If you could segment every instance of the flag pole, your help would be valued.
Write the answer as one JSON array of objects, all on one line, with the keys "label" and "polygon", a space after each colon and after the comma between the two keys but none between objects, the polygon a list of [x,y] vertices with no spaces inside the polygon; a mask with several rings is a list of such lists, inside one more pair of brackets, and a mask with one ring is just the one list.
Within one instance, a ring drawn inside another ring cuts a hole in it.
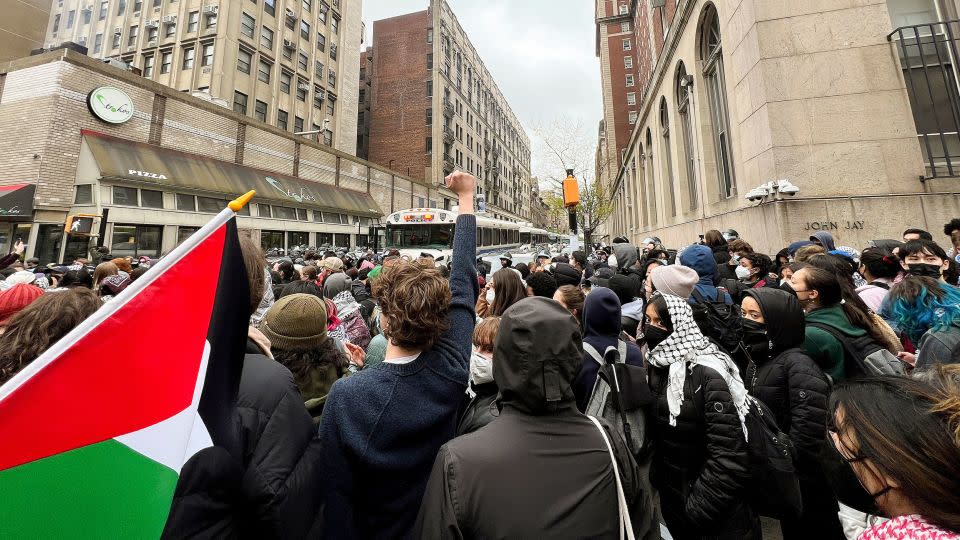
[{"label": "flag pole", "polygon": [[240,210],[245,207],[256,194],[256,190],[251,190],[231,202],[205,225],[163,258],[146,273],[127,287],[110,301],[96,311],[0,387],[0,402],[19,388],[22,384],[44,368],[61,355],[79,338],[110,317],[141,291],[153,283],[156,279],[226,222],[235,217]]}]

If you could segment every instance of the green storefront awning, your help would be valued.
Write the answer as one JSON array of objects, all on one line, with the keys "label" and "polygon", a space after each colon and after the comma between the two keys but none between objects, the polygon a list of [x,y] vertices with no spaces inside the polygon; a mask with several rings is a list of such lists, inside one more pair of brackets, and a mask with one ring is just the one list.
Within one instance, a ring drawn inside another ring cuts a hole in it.
[{"label": "green storefront awning", "polygon": [[179,188],[220,194],[228,201],[252,189],[258,192],[253,201],[289,206],[352,214],[367,217],[379,217],[383,215],[376,202],[368,193],[340,188],[333,185],[306,180],[148,144],[131,141],[83,129],[82,134],[99,168],[102,178],[115,178],[161,186],[171,190]]}]

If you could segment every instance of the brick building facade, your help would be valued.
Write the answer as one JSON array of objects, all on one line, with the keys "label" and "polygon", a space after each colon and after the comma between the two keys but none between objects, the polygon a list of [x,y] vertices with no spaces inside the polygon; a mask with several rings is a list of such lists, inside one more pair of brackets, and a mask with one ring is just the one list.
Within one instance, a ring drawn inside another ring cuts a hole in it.
[{"label": "brick building facade", "polygon": [[[117,254],[157,256],[167,252],[239,192],[257,186],[258,196],[238,224],[268,247],[372,244],[368,235],[378,233],[376,226],[381,216],[428,200],[441,207],[456,203],[452,192],[403,176],[310,140],[71,51],[61,50],[18,60],[0,68],[0,188],[0,250],[8,250],[17,237],[28,243],[27,256],[38,256],[43,264],[85,255],[92,239],[63,232],[67,216],[108,214],[103,243]],[[120,89],[133,101],[133,117],[121,124],[109,124],[92,115],[87,102],[92,90],[105,86]],[[22,192],[29,189],[31,196],[10,209],[8,191]]]},{"label": "brick building facade", "polygon": [[373,62],[374,55],[372,47],[368,47],[361,55],[360,66],[360,83],[358,101],[357,142],[357,156],[363,159],[369,159],[370,137],[370,130],[372,122],[372,96]]}]

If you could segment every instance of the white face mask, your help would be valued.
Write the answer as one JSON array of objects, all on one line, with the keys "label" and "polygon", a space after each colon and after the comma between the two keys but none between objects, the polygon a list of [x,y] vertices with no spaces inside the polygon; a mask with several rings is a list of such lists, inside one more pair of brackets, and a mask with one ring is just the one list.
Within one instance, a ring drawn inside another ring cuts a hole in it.
[{"label": "white face mask", "polygon": [[618,268],[618,261],[616,257],[616,256],[611,254],[607,259],[607,263],[610,268],[614,268],[614,269]]},{"label": "white face mask", "polygon": [[486,302],[491,305],[494,301],[495,297],[495,291],[492,289],[488,289],[485,296]]},{"label": "white face mask", "polygon": [[474,349],[471,356],[470,365],[470,376],[472,384],[485,384],[493,381],[492,366],[492,358],[481,353]]},{"label": "white face mask", "polygon": [[739,280],[744,280],[750,277],[752,273],[751,270],[743,266],[737,266],[735,270],[736,275]]}]

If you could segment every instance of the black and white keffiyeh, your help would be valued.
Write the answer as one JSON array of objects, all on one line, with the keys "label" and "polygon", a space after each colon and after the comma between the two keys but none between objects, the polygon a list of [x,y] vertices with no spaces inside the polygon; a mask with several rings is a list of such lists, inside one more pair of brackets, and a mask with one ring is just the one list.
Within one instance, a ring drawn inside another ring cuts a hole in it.
[{"label": "black and white keffiyeh", "polygon": [[748,411],[748,395],[740,376],[738,369],[730,357],[703,335],[693,318],[693,313],[687,299],[659,293],[655,294],[662,296],[666,302],[673,328],[672,333],[649,353],[648,359],[655,367],[669,367],[667,393],[670,425],[675,426],[683,400],[683,389],[689,365],[693,364],[707,367],[717,372],[724,380],[728,387],[746,438],[747,434],[744,419]]}]

